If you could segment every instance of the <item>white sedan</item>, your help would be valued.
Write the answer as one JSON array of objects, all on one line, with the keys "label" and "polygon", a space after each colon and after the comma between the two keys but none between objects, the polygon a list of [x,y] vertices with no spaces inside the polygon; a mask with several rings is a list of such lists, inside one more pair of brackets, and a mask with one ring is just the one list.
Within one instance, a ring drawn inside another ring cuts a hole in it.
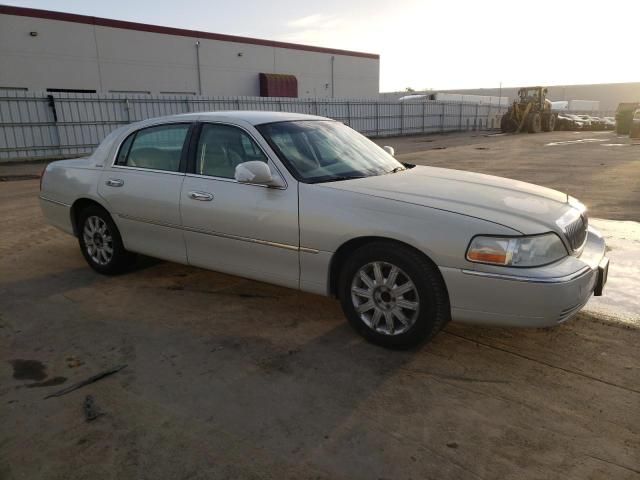
[{"label": "white sedan", "polygon": [[82,253],[92,269],[104,274],[120,273],[132,264],[137,253],[338,298],[350,323],[369,340],[386,346],[405,347],[433,337],[449,320],[508,326],[549,327],[565,321],[581,309],[593,293],[601,295],[609,265],[602,236],[589,226],[585,206],[564,193],[522,182],[468,172],[403,164],[394,159],[391,147],[382,148],[341,123],[323,117],[273,112],[218,112],[170,116],[131,124],[110,133],[90,157],[53,162],[44,170],[41,186],[41,206],[47,221],[78,238]]}]

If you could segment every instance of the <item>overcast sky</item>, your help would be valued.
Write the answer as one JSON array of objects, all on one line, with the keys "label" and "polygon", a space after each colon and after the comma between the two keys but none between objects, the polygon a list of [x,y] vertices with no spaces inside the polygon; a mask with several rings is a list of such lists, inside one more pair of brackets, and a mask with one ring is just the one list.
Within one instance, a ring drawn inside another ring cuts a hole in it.
[{"label": "overcast sky", "polygon": [[8,4],[162,25],[375,53],[381,56],[380,91],[430,88],[441,89],[507,86],[595,83],[640,81],[640,66],[638,59],[640,44],[640,0],[539,0],[529,1],[507,0],[443,1],[391,0],[262,0],[110,0],[106,1],[68,0],[44,0],[22,1],[0,0]]}]

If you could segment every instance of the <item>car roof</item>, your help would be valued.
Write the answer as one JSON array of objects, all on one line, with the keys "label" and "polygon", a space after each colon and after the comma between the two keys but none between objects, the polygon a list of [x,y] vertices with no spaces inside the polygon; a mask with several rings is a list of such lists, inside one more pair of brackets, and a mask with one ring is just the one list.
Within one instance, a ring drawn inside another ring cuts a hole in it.
[{"label": "car roof", "polygon": [[197,112],[153,118],[139,122],[140,124],[149,123],[156,123],[160,121],[200,120],[221,121],[242,121],[254,125],[277,122],[290,121],[313,120],[332,120],[328,118],[319,116],[287,112],[265,111],[255,111],[247,110],[245,111],[226,111],[204,112]]}]

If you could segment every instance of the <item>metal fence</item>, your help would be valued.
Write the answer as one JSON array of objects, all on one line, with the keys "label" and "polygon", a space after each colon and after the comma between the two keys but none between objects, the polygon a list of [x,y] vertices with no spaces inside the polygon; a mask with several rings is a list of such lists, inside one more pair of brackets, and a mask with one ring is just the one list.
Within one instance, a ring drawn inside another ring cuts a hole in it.
[{"label": "metal fence", "polygon": [[189,96],[59,93],[50,94],[15,91],[0,92],[0,161],[69,157],[89,154],[109,132],[122,125],[152,117],[191,112],[230,110],[261,110],[303,113],[324,116],[341,121],[367,136],[376,137],[472,130],[487,130],[499,128],[499,119],[504,109],[497,106],[431,101],[414,103],[383,101],[368,99],[317,99],[242,97],[211,97]]}]

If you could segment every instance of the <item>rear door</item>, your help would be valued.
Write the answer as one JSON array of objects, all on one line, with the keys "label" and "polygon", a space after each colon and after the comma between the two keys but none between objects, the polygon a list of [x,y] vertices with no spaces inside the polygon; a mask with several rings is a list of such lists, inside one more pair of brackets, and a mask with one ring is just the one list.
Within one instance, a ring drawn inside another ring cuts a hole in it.
[{"label": "rear door", "polygon": [[235,168],[239,163],[252,160],[263,161],[269,165],[273,175],[279,175],[284,178],[251,132],[239,126],[220,123],[202,123],[193,142],[191,164],[185,178],[180,199],[185,239],[189,263],[201,267],[298,289],[299,281],[299,263],[298,204],[297,185],[290,185],[280,188],[238,183],[234,178]]},{"label": "rear door", "polygon": [[105,169],[99,184],[99,193],[106,200],[122,235],[125,248],[136,252],[177,262],[186,263],[186,251],[181,227],[180,208],[180,194],[186,168],[186,152],[192,123],[168,123],[143,128],[131,134],[122,142],[113,165]]}]

